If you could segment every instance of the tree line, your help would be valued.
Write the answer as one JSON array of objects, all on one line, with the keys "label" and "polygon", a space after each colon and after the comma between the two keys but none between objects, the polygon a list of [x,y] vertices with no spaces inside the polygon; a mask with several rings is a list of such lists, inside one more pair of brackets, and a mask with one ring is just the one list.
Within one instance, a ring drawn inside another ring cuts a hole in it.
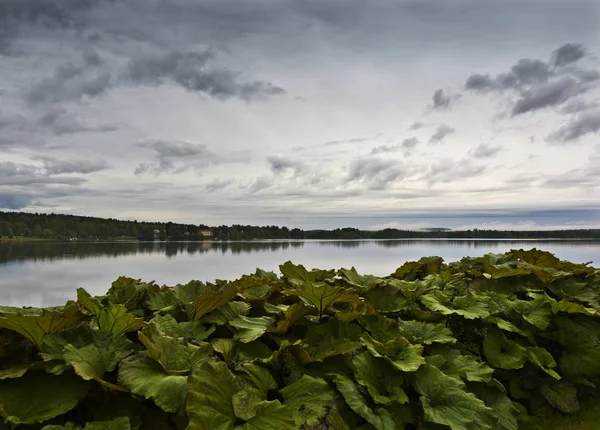
[{"label": "tree line", "polygon": [[[431,231],[417,231],[394,229],[389,228],[377,231],[363,230],[355,228],[339,228],[331,230],[304,230],[296,228],[273,226],[233,225],[210,226],[202,224],[185,224],[169,222],[141,222],[73,215],[14,212],[0,212],[0,238],[20,236],[32,238],[62,240],[104,240],[127,239],[150,240],[204,240],[209,239],[222,240],[315,239],[327,240],[336,239],[400,239],[423,238],[458,239],[500,239],[504,238],[519,239],[545,238],[552,239],[600,239],[600,229],[537,231],[470,230],[458,231],[443,229],[435,229]],[[210,235],[204,236],[202,231],[210,231]]]}]

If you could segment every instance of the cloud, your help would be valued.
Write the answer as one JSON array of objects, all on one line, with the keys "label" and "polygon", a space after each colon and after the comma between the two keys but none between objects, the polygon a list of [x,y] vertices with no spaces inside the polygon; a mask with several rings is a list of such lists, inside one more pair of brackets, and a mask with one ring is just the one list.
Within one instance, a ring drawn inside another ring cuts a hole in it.
[{"label": "cloud", "polygon": [[578,44],[569,43],[563,45],[554,51],[553,50],[551,64],[555,67],[561,67],[578,61],[584,57],[586,53],[582,45]]},{"label": "cloud", "polygon": [[[23,209],[30,205],[32,198],[21,193],[10,193],[4,192],[0,189],[0,209],[19,210]],[[2,232],[5,234],[8,232]]]},{"label": "cloud", "polygon": [[182,141],[150,140],[137,144],[138,147],[150,149],[154,151],[154,157],[155,161],[150,163],[140,163],[136,168],[134,172],[137,176],[144,173],[151,172],[157,175],[164,173],[180,173],[191,168],[198,168],[205,167],[216,162],[217,158],[213,153],[208,150],[206,145],[202,144],[198,144]]},{"label": "cloud", "polygon": [[427,172],[424,176],[430,186],[440,182],[445,183],[449,183],[468,178],[480,175],[485,170],[485,166],[476,164],[472,160],[466,159],[455,161],[449,158],[443,158],[431,164]]},{"label": "cloud", "polygon": [[90,125],[86,123],[86,121],[80,118],[74,113],[62,106],[51,106],[48,110],[44,112],[38,121],[40,125],[48,129],[53,133],[57,135],[74,134],[84,132],[89,132],[102,133],[116,131],[120,128],[115,124]]},{"label": "cloud", "polygon": [[60,160],[56,158],[47,156],[35,156],[31,159],[42,161],[44,170],[47,175],[78,174],[89,174],[108,169],[112,167],[109,163],[104,160],[98,159],[84,159]]},{"label": "cloud", "polygon": [[425,125],[421,122],[417,121],[410,125],[409,130],[416,130],[421,128]]},{"label": "cloud", "polygon": [[419,141],[416,137],[410,137],[412,138],[407,138],[402,141],[402,143],[395,145],[382,145],[375,147],[371,150],[371,154],[376,154],[380,153],[393,152],[400,150],[404,150],[404,155],[408,156],[413,149],[418,145]]},{"label": "cloud", "polygon": [[566,125],[547,136],[546,141],[550,143],[566,143],[577,140],[587,135],[596,133],[600,131],[600,109],[597,110],[585,112],[576,117]]},{"label": "cloud", "polygon": [[42,79],[32,86],[26,94],[26,99],[29,104],[34,105],[41,103],[57,103],[69,101],[78,101],[85,97],[92,98],[105,94],[113,85],[111,74],[108,70],[99,68],[101,62],[99,58],[96,60],[94,55],[87,51],[83,55],[83,64],[75,65],[71,63],[67,63],[56,67],[53,75],[49,77]]},{"label": "cloud", "polygon": [[429,143],[437,143],[441,142],[444,138],[450,134],[454,133],[456,130],[448,125],[442,124],[440,125],[439,125],[434,133],[431,137],[429,141]]},{"label": "cloud", "polygon": [[210,193],[211,193],[222,190],[233,184],[234,181],[231,179],[227,179],[223,180],[218,178],[216,178],[205,186],[205,190]]},{"label": "cloud", "polygon": [[400,161],[371,157],[362,157],[356,159],[350,164],[347,177],[347,181],[361,183],[366,185],[368,189],[375,190],[384,190],[391,184],[408,176],[409,171]]},{"label": "cloud", "polygon": [[513,116],[557,105],[566,101],[570,98],[585,91],[576,79],[569,77],[564,77],[557,80],[549,82],[534,88],[533,90],[525,92],[521,98],[517,101],[512,110],[512,116]]},{"label": "cloud", "polygon": [[200,92],[208,94],[214,97],[224,99],[232,97],[237,97],[247,100],[260,97],[283,94],[285,90],[268,82],[260,81],[243,82],[240,78],[241,74],[230,70],[224,67],[209,66],[210,60],[214,59],[214,54],[208,51],[200,52],[186,52],[170,51],[170,52],[131,59],[127,67],[125,76],[128,81],[136,85],[158,86],[168,82],[175,83],[190,92]]},{"label": "cloud", "polygon": [[282,156],[277,155],[267,157],[267,159],[270,164],[271,171],[275,174],[282,174],[288,171],[292,171],[294,174],[298,174],[304,170],[304,165],[299,161]]},{"label": "cloud", "polygon": [[550,68],[548,64],[540,60],[534,59],[521,59],[511,67],[509,72],[501,73],[492,78],[489,74],[473,74],[468,77],[465,84],[465,89],[469,90],[482,92],[489,91],[500,91],[523,88],[524,86],[537,84],[546,82],[549,78],[551,74]]},{"label": "cloud", "polygon": [[0,162],[0,186],[26,186],[52,184],[79,185],[86,181],[86,179],[77,177],[57,176],[51,171],[48,171],[44,168],[33,165],[10,162]]},{"label": "cloud", "polygon": [[432,108],[434,110],[439,110],[446,109],[450,108],[451,102],[452,101],[450,96],[444,93],[443,89],[439,89],[434,92],[432,99],[433,103]]},{"label": "cloud", "polygon": [[469,153],[471,155],[475,158],[487,158],[491,157],[503,149],[499,146],[492,146],[488,144],[483,144],[483,143],[473,150],[470,150]]}]

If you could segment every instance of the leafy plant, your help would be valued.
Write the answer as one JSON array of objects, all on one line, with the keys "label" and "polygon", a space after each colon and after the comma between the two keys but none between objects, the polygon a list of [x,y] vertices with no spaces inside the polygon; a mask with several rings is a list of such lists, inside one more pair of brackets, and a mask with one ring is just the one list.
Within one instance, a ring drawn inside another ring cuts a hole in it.
[{"label": "leafy plant", "polygon": [[168,287],[124,277],[115,281],[105,296],[94,297],[79,288],[76,302],[48,309],[0,307],[0,429],[89,430],[166,429],[390,429],[517,430],[524,422],[534,423],[554,410],[573,414],[600,378],[600,271],[586,264],[565,263],[549,253],[534,249],[468,258],[447,265],[437,256],[406,263],[387,278],[360,274],[355,269],[311,270],[288,262],[280,266],[281,276],[260,270],[234,281],[198,282]]}]

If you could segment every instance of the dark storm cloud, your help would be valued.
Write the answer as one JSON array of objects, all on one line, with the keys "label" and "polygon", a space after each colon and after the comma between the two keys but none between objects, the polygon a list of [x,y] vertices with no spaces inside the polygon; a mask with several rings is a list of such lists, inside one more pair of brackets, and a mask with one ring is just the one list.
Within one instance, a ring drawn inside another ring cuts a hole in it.
[{"label": "dark storm cloud", "polygon": [[567,124],[549,135],[546,139],[549,143],[566,143],[577,140],[582,137],[591,134],[598,133],[600,130],[600,110],[595,110],[593,111],[585,112],[574,118]]},{"label": "dark storm cloud", "polygon": [[442,124],[443,125],[439,125],[434,133],[431,137],[429,141],[431,143],[437,143],[441,142],[444,138],[450,134],[454,133],[456,130],[448,125]]},{"label": "dark storm cloud", "polygon": [[581,112],[600,107],[600,103],[595,101],[577,100],[573,100],[562,108],[560,112],[567,114],[572,114]]},{"label": "dark storm cloud", "polygon": [[76,65],[69,63],[58,66],[55,70],[53,75],[43,79],[33,85],[26,95],[26,101],[32,105],[36,105],[42,103],[57,103],[71,101],[78,101],[85,97],[96,97],[104,94],[114,85],[112,81],[111,74],[108,70],[96,67],[101,63],[89,62],[90,58],[84,58],[84,64],[80,65]]},{"label": "dark storm cloud", "polygon": [[90,174],[111,168],[111,165],[104,160],[98,159],[73,159],[71,160],[59,159],[47,156],[36,156],[31,158],[34,160],[42,161],[44,172],[48,175],[77,174]]},{"label": "dark storm cloud", "polygon": [[492,146],[488,144],[483,144],[483,143],[473,150],[469,151],[469,154],[476,158],[488,158],[493,156],[502,150],[502,147],[498,146]]},{"label": "dark storm cloud", "polygon": [[179,173],[192,168],[196,169],[210,165],[216,161],[216,156],[207,149],[206,145],[202,144],[194,144],[189,142],[179,141],[153,140],[148,141],[137,144],[138,147],[150,149],[154,151],[154,162],[148,163],[140,163],[133,172],[138,175],[148,172],[156,174],[171,172],[172,173]]},{"label": "dark storm cloud", "polygon": [[179,52],[173,51],[163,54],[132,59],[127,66],[126,77],[132,83],[138,85],[158,86],[167,82],[172,82],[191,92],[202,92],[217,98],[239,97],[247,100],[264,96],[283,94],[285,90],[268,82],[258,81],[245,82],[241,80],[240,73],[221,67],[211,66],[207,63],[215,57],[212,52]]},{"label": "dark storm cloud", "polygon": [[574,63],[578,61],[583,58],[586,54],[585,50],[581,44],[576,44],[568,43],[553,51],[552,55],[551,64],[555,67],[559,67]]},{"label": "dark storm cloud", "polygon": [[512,115],[515,116],[520,114],[558,105],[566,101],[570,98],[581,93],[584,89],[577,80],[571,77],[565,77],[557,80],[545,83],[536,87],[529,91],[524,92],[522,96],[515,104],[512,110]]},{"label": "dark storm cloud", "polygon": [[473,74],[467,78],[464,89],[483,92],[486,91],[500,91],[512,89],[519,89],[525,86],[547,82],[551,74],[549,65],[541,60],[533,59],[520,59],[517,63],[512,66],[509,72],[501,73],[492,78],[489,74]]},{"label": "dark storm cloud", "polygon": [[368,189],[375,190],[384,190],[394,182],[402,179],[408,175],[408,169],[400,162],[395,160],[391,160],[372,157],[364,157],[356,159],[350,164],[347,179],[351,182],[358,182],[366,185]]}]

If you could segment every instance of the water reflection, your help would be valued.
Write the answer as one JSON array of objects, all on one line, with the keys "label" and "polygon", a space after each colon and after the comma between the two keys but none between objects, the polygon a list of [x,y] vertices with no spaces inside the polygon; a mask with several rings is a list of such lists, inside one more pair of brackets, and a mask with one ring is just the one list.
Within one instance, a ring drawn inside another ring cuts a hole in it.
[{"label": "water reflection", "polygon": [[216,279],[235,279],[243,274],[252,273],[258,268],[278,272],[278,266],[288,260],[309,268],[334,269],[354,267],[360,272],[386,277],[406,261],[413,261],[425,256],[440,256],[447,262],[457,261],[466,256],[476,257],[489,252],[500,253],[517,248],[529,249],[536,247],[555,253],[559,258],[575,262],[600,261],[600,241],[450,240],[348,240],[217,242],[168,242],[54,243],[0,244],[0,305],[43,306],[62,304],[67,300],[74,299],[77,287],[83,287],[93,294],[104,294],[116,278],[122,275],[168,285],[187,282],[193,279],[212,282]]}]

